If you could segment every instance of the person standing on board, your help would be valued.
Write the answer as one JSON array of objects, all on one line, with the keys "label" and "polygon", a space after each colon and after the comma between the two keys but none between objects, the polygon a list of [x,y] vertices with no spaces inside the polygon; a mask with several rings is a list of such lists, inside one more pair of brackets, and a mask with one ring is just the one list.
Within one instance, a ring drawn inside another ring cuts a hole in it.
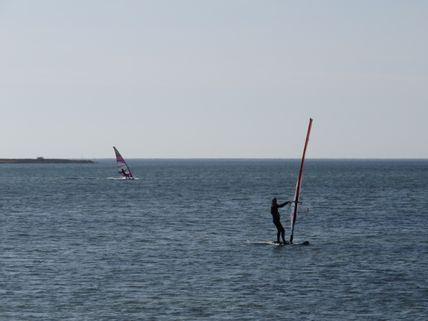
[{"label": "person standing on board", "polygon": [[126,172],[125,169],[122,168],[121,171],[122,175],[127,179],[130,177],[129,173]]},{"label": "person standing on board", "polygon": [[281,204],[279,204],[278,205],[276,197],[272,199],[271,211],[273,222],[277,229],[277,243],[280,243],[280,234],[284,245],[286,243],[285,238],[285,230],[280,221],[280,214],[278,209],[292,203],[292,201],[287,201]]}]

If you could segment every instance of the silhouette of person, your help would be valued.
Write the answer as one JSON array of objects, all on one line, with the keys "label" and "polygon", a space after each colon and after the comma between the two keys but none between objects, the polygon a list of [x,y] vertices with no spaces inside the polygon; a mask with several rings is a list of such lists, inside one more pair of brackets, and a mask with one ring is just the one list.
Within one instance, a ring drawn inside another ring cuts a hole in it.
[{"label": "silhouette of person", "polygon": [[122,168],[121,171],[121,172],[125,178],[129,178],[129,174],[125,171],[126,170]]},{"label": "silhouette of person", "polygon": [[287,205],[288,204],[292,203],[292,201],[287,201],[281,204],[279,204],[278,205],[276,197],[272,199],[271,211],[273,222],[277,229],[277,239],[276,243],[280,243],[280,234],[284,245],[286,243],[285,238],[285,230],[280,221],[280,214],[278,209]]}]

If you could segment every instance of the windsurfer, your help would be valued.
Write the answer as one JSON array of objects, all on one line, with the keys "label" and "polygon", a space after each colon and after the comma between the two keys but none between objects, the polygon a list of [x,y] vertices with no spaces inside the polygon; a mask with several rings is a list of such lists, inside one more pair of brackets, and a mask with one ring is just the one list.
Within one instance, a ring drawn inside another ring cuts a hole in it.
[{"label": "windsurfer", "polygon": [[113,146],[114,151],[115,153],[118,170],[119,174],[126,179],[133,180],[134,178],[129,167],[117,149]]},{"label": "windsurfer", "polygon": [[285,230],[280,221],[280,214],[278,209],[283,207],[293,202],[291,201],[287,201],[281,204],[279,204],[278,205],[276,197],[272,199],[271,211],[273,222],[277,229],[277,243],[280,243],[280,234],[284,245],[286,243],[285,238]]},{"label": "windsurfer", "polygon": [[129,174],[125,171],[126,170],[122,168],[121,171],[122,175],[126,178],[129,178]]}]

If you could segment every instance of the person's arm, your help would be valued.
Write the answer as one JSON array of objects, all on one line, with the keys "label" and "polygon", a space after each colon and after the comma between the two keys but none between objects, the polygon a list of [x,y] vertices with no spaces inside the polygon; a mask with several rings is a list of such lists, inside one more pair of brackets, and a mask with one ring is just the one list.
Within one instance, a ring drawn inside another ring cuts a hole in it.
[{"label": "person's arm", "polygon": [[279,208],[283,207],[293,202],[291,201],[287,201],[283,203],[278,205]]}]

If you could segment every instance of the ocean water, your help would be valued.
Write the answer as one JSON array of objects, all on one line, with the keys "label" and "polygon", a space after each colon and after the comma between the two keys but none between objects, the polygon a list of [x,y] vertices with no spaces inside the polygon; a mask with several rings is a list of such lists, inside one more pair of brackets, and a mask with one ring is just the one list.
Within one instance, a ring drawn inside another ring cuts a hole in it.
[{"label": "ocean water", "polygon": [[[262,320],[427,320],[428,313],[428,160],[314,160],[308,159],[303,182],[302,208],[295,231],[295,242],[309,241],[311,245],[275,246],[262,243],[276,239],[276,231],[270,216],[270,201],[274,195],[281,201],[292,199],[298,168],[298,160],[128,160],[138,181],[115,180],[116,170],[114,160],[101,160],[91,165],[47,165],[30,164],[0,165],[0,320]],[[289,208],[281,208],[282,221],[289,236]]]}]

